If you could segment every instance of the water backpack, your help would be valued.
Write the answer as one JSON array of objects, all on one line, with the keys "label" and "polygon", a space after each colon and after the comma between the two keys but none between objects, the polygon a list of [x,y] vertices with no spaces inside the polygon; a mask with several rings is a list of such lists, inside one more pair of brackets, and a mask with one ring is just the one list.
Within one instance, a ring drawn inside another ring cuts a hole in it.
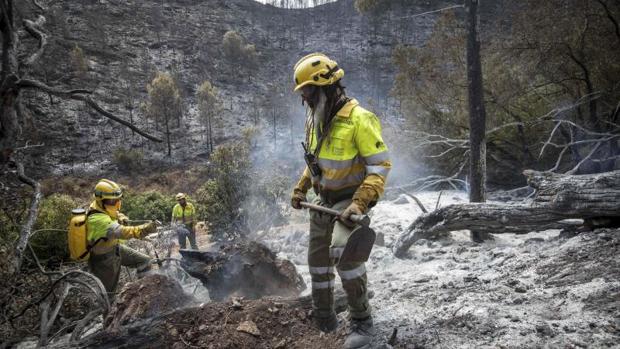
[{"label": "water backpack", "polygon": [[90,255],[90,251],[100,240],[108,240],[104,237],[98,238],[91,246],[88,242],[88,236],[86,220],[90,214],[99,213],[99,211],[91,210],[87,211],[81,208],[72,209],[72,216],[69,225],[67,238],[70,255],[70,259],[78,261],[87,261]]}]

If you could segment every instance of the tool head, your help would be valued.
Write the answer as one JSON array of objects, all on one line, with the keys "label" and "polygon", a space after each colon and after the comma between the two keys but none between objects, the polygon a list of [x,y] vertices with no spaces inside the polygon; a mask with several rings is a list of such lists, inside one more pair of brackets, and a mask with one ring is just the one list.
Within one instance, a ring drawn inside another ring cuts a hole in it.
[{"label": "tool head", "polygon": [[349,237],[343,251],[338,264],[349,263],[362,263],[367,261],[369,257],[375,241],[376,237],[375,231],[367,226],[359,225],[353,231]]}]

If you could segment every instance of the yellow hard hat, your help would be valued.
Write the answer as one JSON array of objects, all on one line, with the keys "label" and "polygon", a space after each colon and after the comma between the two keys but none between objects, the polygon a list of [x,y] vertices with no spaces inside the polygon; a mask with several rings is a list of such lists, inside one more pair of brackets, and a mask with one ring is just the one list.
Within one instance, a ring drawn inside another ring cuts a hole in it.
[{"label": "yellow hard hat", "polygon": [[297,91],[307,85],[323,86],[333,84],[339,80],[344,76],[344,70],[338,67],[338,63],[321,53],[312,53],[300,59],[294,66],[294,74],[295,86],[294,91]]},{"label": "yellow hard hat", "polygon": [[122,196],[122,188],[116,183],[110,180],[105,179],[101,179],[95,186],[94,194],[96,201],[100,203],[106,199],[120,199]]},{"label": "yellow hard hat", "polygon": [[177,201],[179,201],[183,199],[186,199],[186,195],[183,193],[177,193],[175,197]]}]

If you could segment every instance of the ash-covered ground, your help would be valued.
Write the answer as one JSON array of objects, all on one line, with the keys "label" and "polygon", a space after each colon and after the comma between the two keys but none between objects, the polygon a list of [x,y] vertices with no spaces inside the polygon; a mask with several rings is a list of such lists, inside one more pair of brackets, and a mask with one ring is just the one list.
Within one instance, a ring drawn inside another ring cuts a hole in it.
[{"label": "ash-covered ground", "polygon": [[[368,264],[369,287],[374,293],[371,303],[378,332],[372,348],[389,348],[388,339],[397,329],[395,348],[582,348],[620,347],[620,229],[604,229],[572,236],[563,236],[558,230],[523,235],[496,234],[494,241],[478,244],[470,243],[468,231],[454,232],[437,241],[420,241],[412,247],[408,259],[395,258],[390,248],[400,234],[422,211],[402,195],[397,200],[380,202],[371,212],[373,229],[384,235],[385,246],[375,246]],[[334,334],[325,335],[315,328],[308,317],[309,304],[302,305],[289,301],[269,299],[211,302],[202,290],[195,293],[192,301],[170,311],[161,311],[162,301],[148,301],[145,295],[129,297],[114,307],[122,310],[113,337],[110,330],[87,337],[82,344],[86,347],[141,347],[286,348],[339,348],[344,340],[345,314],[341,314],[341,328]],[[260,233],[261,241],[283,258],[290,259],[309,286],[310,280],[306,259],[308,238],[307,213],[296,211],[290,221],[298,223]],[[167,281],[156,275],[136,281],[140,287],[128,284],[125,288],[140,290],[151,287],[150,297],[176,297],[180,291],[168,292]],[[458,192],[443,192],[440,206],[466,201],[466,194]],[[439,192],[429,192],[416,195],[427,209],[434,209]],[[208,235],[199,232],[199,246],[209,245]],[[22,348],[36,347],[36,338],[15,346]],[[156,317],[143,319],[149,312],[154,305],[158,309]],[[67,339],[53,342],[53,347],[66,347]],[[98,324],[90,333],[102,326]]]},{"label": "ash-covered ground", "polygon": [[[371,303],[379,333],[376,342],[377,347],[383,346],[396,327],[398,332],[396,347],[408,348],[425,347],[457,348],[592,347],[620,347],[620,231],[604,229],[571,237],[560,236],[560,231],[554,230],[523,235],[497,234],[494,241],[478,244],[470,243],[468,231],[452,232],[449,237],[436,241],[420,241],[410,249],[411,259],[399,259],[392,256],[391,247],[398,235],[422,212],[413,201],[402,196],[396,200],[380,202],[371,212],[373,229],[385,236],[385,246],[375,246],[367,266],[370,289],[376,291]],[[308,223],[300,223],[272,230],[262,240],[282,257],[292,260],[309,285],[310,281],[307,264]],[[467,201],[466,193],[443,191],[440,206]],[[439,192],[427,192],[416,195],[428,210],[435,207]],[[299,213],[293,220],[308,222],[305,213]]]}]

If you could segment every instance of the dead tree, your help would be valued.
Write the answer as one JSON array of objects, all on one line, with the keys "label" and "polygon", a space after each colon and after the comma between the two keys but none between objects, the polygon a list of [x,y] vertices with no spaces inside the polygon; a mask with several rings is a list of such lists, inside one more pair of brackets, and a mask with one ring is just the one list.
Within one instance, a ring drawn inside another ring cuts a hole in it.
[{"label": "dead tree", "polygon": [[[44,16],[46,9],[35,0],[31,2],[40,14],[35,21],[24,19],[18,24],[18,15],[14,0],[0,0],[0,34],[2,38],[2,69],[0,73],[0,164],[16,161],[19,180],[35,189],[28,214],[22,227],[16,248],[16,257],[14,261],[14,270],[18,271],[21,265],[24,251],[38,212],[38,208],[42,197],[38,183],[24,174],[23,165],[13,158],[13,153],[18,148],[17,144],[22,136],[21,124],[24,119],[24,108],[22,98],[22,91],[27,89],[44,92],[51,96],[67,99],[82,101],[100,114],[121,124],[150,140],[160,142],[160,139],[145,132],[119,117],[105,110],[90,97],[93,92],[85,89],[67,89],[55,86],[49,86],[31,76],[31,70],[37,63],[47,47],[48,41],[48,36],[42,28],[46,20]],[[36,50],[29,55],[24,56],[19,34],[21,28],[38,42]]]},{"label": "dead tree", "polygon": [[570,224],[565,219],[596,219],[600,221],[617,221],[620,216],[620,170],[598,174],[578,175],[555,174],[548,172],[538,172],[529,170],[524,172],[527,177],[529,186],[535,189],[535,195],[531,201],[517,204],[475,203],[449,205],[419,217],[405,231],[396,242],[393,249],[396,257],[404,257],[411,246],[418,240],[431,238],[442,233],[468,229],[491,234],[512,233],[520,234],[564,227]]},{"label": "dead tree", "polygon": [[[486,142],[485,138],[486,130],[486,115],[483,97],[483,92],[482,69],[480,55],[480,43],[478,33],[478,0],[466,0],[465,5],[467,16],[467,70],[468,92],[469,116],[470,127],[469,138],[470,147],[469,182],[469,196],[470,202],[486,202]],[[478,231],[472,230],[471,237],[473,241],[481,242],[486,236]]]}]

